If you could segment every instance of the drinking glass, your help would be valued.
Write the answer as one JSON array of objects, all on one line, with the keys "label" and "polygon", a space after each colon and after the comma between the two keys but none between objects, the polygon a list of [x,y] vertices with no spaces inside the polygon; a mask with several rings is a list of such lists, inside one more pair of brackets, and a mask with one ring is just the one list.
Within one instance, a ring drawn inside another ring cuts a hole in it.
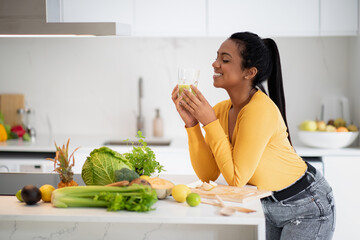
[{"label": "drinking glass", "polygon": [[198,82],[200,71],[196,69],[188,68],[180,68],[178,74],[178,82],[179,92],[179,96],[181,95],[184,89],[192,90],[191,89],[190,85],[198,86]]}]

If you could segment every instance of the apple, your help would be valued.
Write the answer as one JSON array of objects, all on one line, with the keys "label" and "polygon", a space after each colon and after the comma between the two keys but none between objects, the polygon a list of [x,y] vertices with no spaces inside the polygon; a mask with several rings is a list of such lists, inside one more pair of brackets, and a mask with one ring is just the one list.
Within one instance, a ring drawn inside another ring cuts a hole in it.
[{"label": "apple", "polygon": [[331,125],[327,125],[326,128],[326,130],[324,131],[329,132],[336,132],[336,130],[337,130],[335,126]]},{"label": "apple", "polygon": [[316,121],[310,120],[306,120],[304,121],[300,124],[299,129],[305,131],[316,131],[317,127],[317,125]]},{"label": "apple", "polygon": [[317,125],[317,130],[320,131],[325,131],[326,129],[326,125],[325,121],[316,121]]}]

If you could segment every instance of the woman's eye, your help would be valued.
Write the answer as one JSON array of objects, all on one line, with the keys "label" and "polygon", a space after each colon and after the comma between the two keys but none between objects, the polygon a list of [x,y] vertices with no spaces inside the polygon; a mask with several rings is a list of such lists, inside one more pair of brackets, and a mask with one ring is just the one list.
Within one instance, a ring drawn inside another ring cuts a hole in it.
[{"label": "woman's eye", "polygon": [[229,61],[230,60],[223,59],[223,61],[222,59],[223,63],[228,63]]}]

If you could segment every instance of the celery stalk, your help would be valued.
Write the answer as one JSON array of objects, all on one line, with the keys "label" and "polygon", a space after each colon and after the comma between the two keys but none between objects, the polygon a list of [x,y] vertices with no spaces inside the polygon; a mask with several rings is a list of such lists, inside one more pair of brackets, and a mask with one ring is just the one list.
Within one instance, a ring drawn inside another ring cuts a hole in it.
[{"label": "celery stalk", "polygon": [[150,207],[157,201],[156,191],[147,186],[139,185],[135,184],[135,185],[124,187],[92,186],[84,186],[68,187],[57,189],[52,193],[52,202],[53,206],[61,208],[72,207],[105,207],[110,211],[115,211],[125,209],[131,211],[148,211],[154,209]]}]

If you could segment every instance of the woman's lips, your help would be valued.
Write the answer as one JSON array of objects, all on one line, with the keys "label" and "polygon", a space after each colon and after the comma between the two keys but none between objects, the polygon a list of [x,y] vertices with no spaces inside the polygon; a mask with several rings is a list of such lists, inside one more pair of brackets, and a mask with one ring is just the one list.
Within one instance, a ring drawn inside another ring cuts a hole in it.
[{"label": "woman's lips", "polygon": [[220,77],[224,74],[218,73],[216,73],[216,71],[213,75],[213,79],[215,79]]}]

